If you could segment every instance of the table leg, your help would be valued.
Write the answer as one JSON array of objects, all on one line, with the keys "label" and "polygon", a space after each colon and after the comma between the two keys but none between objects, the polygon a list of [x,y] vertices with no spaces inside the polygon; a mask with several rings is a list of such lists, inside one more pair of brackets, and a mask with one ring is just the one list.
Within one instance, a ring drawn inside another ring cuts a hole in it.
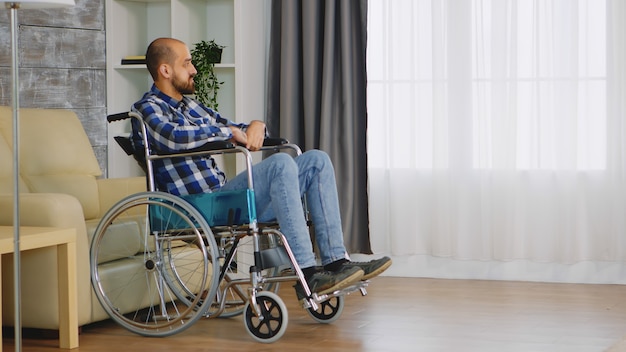
[{"label": "table leg", "polygon": [[[1,275],[2,271],[1,264],[2,260],[0,255],[0,320],[2,316],[2,303],[1,305],[2,299],[2,291],[1,286],[2,280]],[[1,352],[3,348],[2,343],[3,343],[2,328],[0,328],[0,352]]]},{"label": "table leg", "polygon": [[58,276],[59,280],[58,284],[59,308],[59,331],[60,347],[70,349],[78,347],[79,343],[78,334],[77,301],[76,266],[76,245],[73,241],[72,243],[62,244],[57,246],[58,267]]}]

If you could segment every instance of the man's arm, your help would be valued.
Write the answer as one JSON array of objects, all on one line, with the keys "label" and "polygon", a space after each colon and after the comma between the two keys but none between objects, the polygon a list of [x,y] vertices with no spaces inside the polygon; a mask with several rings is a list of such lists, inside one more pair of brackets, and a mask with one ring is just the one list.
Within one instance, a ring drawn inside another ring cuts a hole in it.
[{"label": "man's arm", "polygon": [[230,140],[233,136],[232,131],[229,127],[219,123],[215,123],[209,118],[195,118],[191,122],[181,114],[176,112],[172,112],[169,106],[166,102],[160,103],[156,101],[147,100],[134,105],[134,108],[142,115],[147,126],[153,148],[159,151],[166,152],[172,152],[191,149],[199,147],[208,142],[222,140]]}]

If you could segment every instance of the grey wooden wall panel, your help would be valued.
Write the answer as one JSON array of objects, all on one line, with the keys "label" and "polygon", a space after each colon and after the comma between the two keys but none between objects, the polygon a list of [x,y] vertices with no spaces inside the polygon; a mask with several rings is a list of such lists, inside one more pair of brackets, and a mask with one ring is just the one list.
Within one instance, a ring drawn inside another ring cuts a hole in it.
[{"label": "grey wooden wall panel", "polygon": [[102,174],[103,178],[106,174],[107,168],[107,162],[108,158],[107,154],[107,146],[105,145],[103,146],[94,146],[93,149],[99,164],[100,168],[102,170]]},{"label": "grey wooden wall panel", "polygon": [[106,61],[103,54],[106,50],[104,32],[90,30],[40,27],[28,26],[23,26],[24,31],[20,37],[20,67],[47,67],[70,68],[76,69],[85,68],[106,69]]},{"label": "grey wooden wall panel", "polygon": [[[106,68],[104,18],[104,0],[76,0],[76,7],[64,9],[30,10],[18,10],[19,38],[20,92],[20,103],[22,107],[53,108],[73,109],[79,117],[88,136],[103,173],[106,174],[107,164],[106,81]],[[0,9],[0,105],[11,105],[11,55],[10,20],[9,11]]]},{"label": "grey wooden wall panel", "polygon": [[[68,108],[104,107],[106,103],[105,96],[102,92],[106,86],[106,77],[105,70],[38,68],[21,68],[19,72],[20,82],[20,106],[25,107]],[[9,94],[0,96],[0,101],[4,105],[10,105],[10,90],[7,90]],[[10,81],[10,69],[3,69],[6,73],[8,84]],[[4,87],[4,77],[2,81]]]},{"label": "grey wooden wall panel", "polygon": [[11,40],[10,25],[7,23],[0,23],[0,46],[3,50],[0,50],[0,67],[5,66],[10,67],[11,63]]},{"label": "grey wooden wall panel", "polygon": [[[75,0],[75,7],[56,9],[20,9],[17,16],[19,24],[35,25],[47,27],[80,28],[104,31],[104,1],[98,0]],[[10,14],[7,9],[6,11],[0,11],[0,23],[10,23]]]},{"label": "grey wooden wall panel", "polygon": [[82,124],[93,146],[106,146],[108,142],[106,133],[102,133],[103,131],[107,132],[106,107],[101,107],[76,108],[72,109],[81,119]]}]

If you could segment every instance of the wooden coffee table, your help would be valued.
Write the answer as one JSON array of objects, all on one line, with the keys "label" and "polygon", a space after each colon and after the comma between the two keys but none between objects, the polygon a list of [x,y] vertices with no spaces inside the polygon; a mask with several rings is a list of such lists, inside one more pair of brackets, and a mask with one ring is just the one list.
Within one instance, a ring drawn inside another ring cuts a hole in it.
[{"label": "wooden coffee table", "polygon": [[[24,251],[53,246],[57,248],[57,257],[59,309],[59,331],[60,347],[66,349],[78,348],[78,326],[77,303],[76,262],[76,229],[67,229],[47,227],[20,227],[20,251]],[[12,226],[0,226],[0,256],[14,252],[14,230]],[[0,351],[3,349],[0,342]],[[0,328],[0,341],[2,337]],[[1,291],[0,289],[0,303],[1,301]],[[0,306],[0,317],[1,315],[1,304]]]}]

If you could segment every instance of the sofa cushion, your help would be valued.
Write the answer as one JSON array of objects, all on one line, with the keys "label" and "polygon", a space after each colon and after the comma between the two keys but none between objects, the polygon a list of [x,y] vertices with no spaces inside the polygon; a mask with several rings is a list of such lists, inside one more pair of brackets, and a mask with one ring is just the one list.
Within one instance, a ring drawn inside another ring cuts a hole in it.
[{"label": "sofa cushion", "polygon": [[[99,213],[98,187],[96,183],[96,177],[102,174],[91,145],[79,119],[73,111],[62,109],[33,109],[25,108],[20,110],[20,174],[31,192],[64,193],[74,196],[80,201],[86,220],[96,217]],[[12,114],[8,107],[0,107],[0,132],[5,139],[12,142],[11,124]]]},{"label": "sofa cushion", "polygon": [[72,195],[78,199],[82,206],[84,214],[86,219],[91,219],[96,217],[99,213],[98,187],[93,176],[88,175],[68,174],[63,174],[59,175],[26,175],[25,178],[30,190],[35,193],[60,193]]}]

